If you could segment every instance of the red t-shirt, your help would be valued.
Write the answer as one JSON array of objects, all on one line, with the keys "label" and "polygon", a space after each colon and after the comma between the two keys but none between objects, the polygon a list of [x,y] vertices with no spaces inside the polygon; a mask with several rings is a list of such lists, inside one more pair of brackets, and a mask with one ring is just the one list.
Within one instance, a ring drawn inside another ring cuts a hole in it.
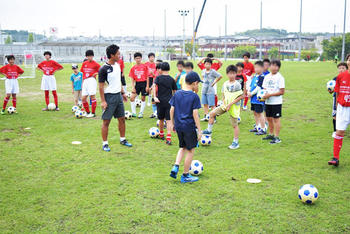
[{"label": "red t-shirt", "polygon": [[92,77],[96,78],[96,76],[99,70],[100,66],[96,61],[91,61],[91,62],[87,60],[88,61],[83,62],[83,63],[80,70],[83,74],[83,80],[88,78]]},{"label": "red t-shirt", "polygon": [[243,73],[246,75],[250,76],[254,73],[255,73],[254,65],[253,64],[249,62],[247,63],[243,62],[244,66]]},{"label": "red t-shirt", "polygon": [[4,74],[5,75],[7,79],[17,79],[19,75],[23,74],[24,72],[20,67],[14,64],[15,65],[12,65],[8,64],[0,68],[0,73]]},{"label": "red t-shirt", "polygon": [[129,76],[137,82],[143,82],[147,81],[148,75],[149,77],[148,67],[144,64],[137,65],[137,64],[133,66],[130,71]]},{"label": "red t-shirt", "polygon": [[335,92],[339,95],[338,96],[337,102],[344,107],[350,107],[350,75],[349,71],[342,72],[344,73],[339,74],[336,80],[336,84],[334,92]]},{"label": "red t-shirt", "polygon": [[120,67],[122,73],[125,67],[123,59],[120,59],[118,62],[118,63],[120,66]]},{"label": "red t-shirt", "polygon": [[[211,67],[211,69],[213,69],[217,71],[221,68],[221,64],[219,63],[213,63]],[[198,66],[202,71],[203,69],[204,71],[205,67],[204,63],[199,63]]]},{"label": "red t-shirt", "polygon": [[149,75],[148,76],[152,78],[155,78],[156,76],[156,63],[154,63],[146,62],[145,64],[148,68]]},{"label": "red t-shirt", "polygon": [[60,65],[60,64],[53,60],[46,61],[46,60],[42,62],[38,65],[38,68],[43,71],[44,75],[54,75],[55,71],[62,69],[64,68]]}]

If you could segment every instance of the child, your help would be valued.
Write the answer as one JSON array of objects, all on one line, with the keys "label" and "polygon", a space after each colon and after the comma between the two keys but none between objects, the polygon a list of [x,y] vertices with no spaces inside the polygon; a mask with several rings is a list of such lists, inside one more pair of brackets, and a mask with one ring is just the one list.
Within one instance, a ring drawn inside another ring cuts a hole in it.
[{"label": "child", "polygon": [[198,91],[198,84],[200,81],[198,74],[194,72],[190,72],[186,77],[186,84],[183,90],[177,91],[170,101],[171,108],[170,113],[171,121],[177,133],[179,141],[179,150],[177,154],[176,160],[170,174],[172,178],[176,179],[179,170],[179,166],[185,154],[187,154],[184,164],[184,170],[181,179],[181,183],[194,182],[198,181],[199,177],[194,177],[189,174],[189,170],[193,157],[195,149],[196,148],[201,137],[201,130],[200,126],[198,109],[201,108],[200,100],[198,96],[195,92]]},{"label": "child", "polygon": [[205,68],[202,73],[203,80],[202,93],[202,103],[204,107],[204,112],[205,116],[204,117],[201,121],[207,121],[206,115],[209,113],[209,108],[211,108],[215,106],[215,87],[214,89],[215,84],[219,82],[220,81],[222,77],[220,73],[219,73],[213,69],[211,69],[212,64],[212,60],[210,58],[206,58],[204,62]]},{"label": "child", "polygon": [[[9,55],[8,54],[7,59],[9,63],[6,65],[0,68],[0,73],[6,76],[5,84],[6,96],[4,99],[3,106],[1,111],[1,115],[4,115],[7,104],[12,94],[12,103],[14,108],[16,108],[16,96],[19,92],[19,87],[17,78],[22,74],[25,72],[18,66],[14,64],[15,62],[15,58],[13,55]],[[17,111],[14,112],[17,113]]]},{"label": "child", "polygon": [[[237,71],[236,80],[241,84],[241,88],[244,94],[248,93],[246,92],[248,86],[247,84],[248,80],[246,75],[243,73],[244,65],[242,62],[238,62],[237,64],[236,62]],[[240,106],[243,107],[243,105],[244,99],[242,99],[240,103]]]},{"label": "child", "polygon": [[[184,67],[186,74],[186,75],[190,72],[194,70],[193,69],[194,67],[192,62],[186,62]],[[180,84],[181,88],[185,86],[185,78],[186,76],[182,76],[180,80]]]},{"label": "child", "polygon": [[265,76],[270,73],[269,71],[271,63],[269,59],[267,58],[266,57],[263,61],[264,71],[263,70],[263,75]]},{"label": "child", "polygon": [[136,117],[136,106],[135,99],[140,93],[141,95],[141,102],[142,100],[140,111],[138,117],[139,118],[143,118],[143,115],[146,103],[145,102],[146,96],[148,95],[147,90],[147,81],[149,76],[149,72],[148,67],[144,64],[142,64],[142,54],[138,52],[134,53],[134,58],[136,63],[131,69],[129,73],[129,76],[132,80],[132,94],[130,99],[131,103],[132,115],[134,117]]},{"label": "child", "polygon": [[155,58],[155,54],[153,53],[149,53],[148,56],[149,61],[144,64],[148,67],[149,74],[147,80],[147,85],[146,89],[149,95],[148,96],[148,104],[146,105],[150,106],[151,105],[152,93],[152,88],[154,80],[156,77],[156,63],[154,62]]},{"label": "child", "polygon": [[175,76],[175,81],[177,85],[178,90],[182,89],[181,88],[180,82],[181,78],[185,76],[186,74],[185,70],[184,69],[184,61],[181,60],[177,62],[177,66],[178,72]]},{"label": "child", "polygon": [[167,124],[167,129],[166,144],[171,145],[171,132],[173,127],[170,121],[170,110],[171,106],[170,106],[169,102],[172,97],[177,89],[177,86],[174,79],[169,75],[170,67],[169,63],[163,62],[160,67],[162,74],[156,77],[154,84],[154,88],[153,92],[154,100],[157,104],[157,113],[159,121],[160,136],[159,134],[160,139],[164,140],[164,118]]},{"label": "child", "polygon": [[119,65],[121,70],[121,79],[122,87],[125,94],[127,92],[126,79],[125,81],[124,69],[125,67],[124,62],[122,57],[121,56],[118,62]]},{"label": "child", "polygon": [[[347,128],[350,123],[350,70],[345,71],[339,74],[336,80],[336,84],[334,92],[336,93],[337,112],[336,115],[336,133],[334,138],[333,149],[333,158],[327,163],[330,165],[339,166],[339,154],[342,147],[343,139]],[[346,57],[346,62],[349,69],[350,65],[350,53]]]},{"label": "child", "polygon": [[256,62],[255,63],[255,69],[256,73],[254,77],[252,79],[250,85],[248,93],[247,91],[248,97],[252,98],[251,99],[251,109],[254,113],[255,123],[255,128],[249,131],[255,133],[255,135],[265,135],[266,133],[265,118],[263,113],[264,111],[264,102],[260,102],[257,98],[257,92],[261,90],[264,79],[263,71],[264,67],[264,65],[262,61],[258,61]]},{"label": "child", "polygon": [[[243,73],[248,77],[248,83],[252,75],[253,74],[255,73],[254,66],[250,61],[249,63],[250,56],[251,56],[249,52],[247,52],[243,55],[244,63],[243,61],[244,66]],[[243,109],[243,110],[247,110],[248,97],[246,96],[246,92],[245,94],[244,102]]]},{"label": "child", "polygon": [[44,51],[44,56],[46,60],[40,63],[37,67],[37,68],[43,72],[43,74],[41,86],[41,90],[45,90],[45,97],[46,107],[41,110],[46,111],[48,111],[49,99],[49,91],[52,91],[53,96],[56,107],[56,111],[59,111],[58,104],[58,99],[56,89],[56,80],[54,75],[56,71],[60,70],[64,69],[63,68],[60,64],[53,60],[50,59],[52,55],[50,51]]},{"label": "child", "polygon": [[[94,56],[94,54],[93,50],[87,50],[85,54],[87,58],[85,62],[84,61],[80,70],[83,74],[82,94],[82,98],[83,106],[87,114],[86,116],[87,118],[91,118],[96,116],[95,112],[97,107],[96,94],[97,84],[96,77],[98,74],[100,67],[100,66],[97,62],[93,60]],[[87,96],[90,96],[91,106],[91,112],[90,114],[89,104],[87,101]]]},{"label": "child", "polygon": [[265,101],[265,107],[266,115],[268,122],[269,134],[262,140],[271,140],[269,144],[277,144],[282,142],[279,137],[280,129],[280,119],[282,116],[282,107],[283,99],[282,97],[285,91],[285,81],[283,76],[279,72],[281,65],[280,60],[272,60],[270,70],[271,73],[267,75],[264,79],[263,84],[263,89],[267,90],[267,94],[263,98]]},{"label": "child", "polygon": [[240,106],[239,102],[244,98],[243,92],[241,88],[241,84],[236,79],[237,72],[237,68],[233,65],[229,65],[226,69],[227,77],[228,75],[229,80],[224,83],[222,89],[223,97],[223,101],[224,105],[217,107],[212,111],[210,113],[210,117],[207,129],[202,132],[206,135],[211,135],[214,122],[216,116],[221,115],[227,112],[230,114],[231,123],[234,130],[234,138],[232,143],[229,147],[229,149],[238,149],[239,147],[238,136],[239,138],[239,131],[238,120],[240,113]]},{"label": "child", "polygon": [[[216,58],[213,57],[215,56],[211,53],[210,52],[207,56],[207,58],[208,58],[212,59],[213,63],[212,62],[212,66],[211,68],[217,71],[220,69],[223,64],[222,61]],[[204,58],[198,62],[197,66],[202,70],[206,69],[205,68],[205,66],[203,62],[206,58]],[[217,61],[215,64],[214,61]]]},{"label": "child", "polygon": [[83,73],[79,72],[77,64],[73,64],[72,67],[73,73],[70,78],[70,79],[72,83],[72,92],[74,95],[74,101],[75,105],[81,107],[80,101],[81,102],[82,83]]}]

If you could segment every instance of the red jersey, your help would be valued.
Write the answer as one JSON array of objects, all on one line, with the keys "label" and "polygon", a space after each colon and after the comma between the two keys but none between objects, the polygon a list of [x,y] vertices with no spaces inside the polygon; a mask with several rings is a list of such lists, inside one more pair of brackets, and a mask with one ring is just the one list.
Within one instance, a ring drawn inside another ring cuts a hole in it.
[{"label": "red jersey", "polygon": [[122,73],[125,67],[123,59],[120,59],[118,62],[118,63],[120,66],[120,67]]},{"label": "red jersey", "polygon": [[80,70],[83,74],[83,80],[88,78],[92,77],[96,78],[97,73],[99,72],[100,66],[97,62],[93,60],[91,62],[87,60],[88,61],[83,62],[83,63]]},{"label": "red jersey", "polygon": [[338,96],[337,102],[344,107],[350,107],[350,75],[349,71],[342,72],[344,73],[339,74],[336,80],[336,84],[334,92],[335,92],[339,95]]},{"label": "red jersey", "polygon": [[46,60],[42,62],[38,65],[38,67],[41,71],[42,70],[44,75],[54,75],[54,73],[58,70],[63,69],[63,68],[60,64],[53,60],[46,61]]},{"label": "red jersey", "polygon": [[148,70],[149,73],[148,77],[155,78],[156,76],[156,63],[145,62],[147,63],[144,64],[148,67],[149,72]]},{"label": "red jersey", "polygon": [[[211,69],[213,69],[217,71],[218,70],[221,68],[221,64],[219,63],[212,63]],[[203,69],[204,71],[205,67],[204,63],[199,63],[198,66],[202,71]]]},{"label": "red jersey", "polygon": [[15,65],[13,65],[8,64],[0,68],[0,73],[4,74],[5,75],[7,79],[17,79],[18,77],[19,76],[25,72],[18,66],[14,64]]},{"label": "red jersey", "polygon": [[243,62],[244,66],[243,72],[245,75],[250,76],[254,73],[255,73],[254,65],[253,64],[249,62],[247,63]]},{"label": "red jersey", "polygon": [[148,75],[149,77],[148,67],[144,64],[137,65],[137,64],[133,66],[130,71],[129,76],[137,82],[143,82],[147,81]]}]

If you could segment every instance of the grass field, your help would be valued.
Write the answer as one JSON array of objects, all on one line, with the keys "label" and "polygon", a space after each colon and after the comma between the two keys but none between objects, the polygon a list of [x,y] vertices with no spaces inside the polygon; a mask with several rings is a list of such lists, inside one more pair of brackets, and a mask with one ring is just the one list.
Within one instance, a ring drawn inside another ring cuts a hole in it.
[{"label": "grass field", "polygon": [[[151,112],[151,108],[147,107],[146,118],[127,121],[127,139],[135,145],[131,149],[120,146],[116,120],[111,122],[109,142],[112,149],[110,153],[101,152],[100,119],[101,111],[99,107],[96,119],[75,119],[71,111],[73,103],[69,79],[71,70],[69,65],[56,74],[61,112],[41,112],[44,105],[44,94],[40,89],[41,75],[37,73],[37,79],[21,79],[17,110],[20,114],[0,116],[0,233],[100,232],[104,233],[167,232],[181,233],[256,232],[303,232],[314,233],[337,232],[350,232],[350,136],[345,137],[339,165],[338,169],[327,165],[332,153],[331,95],[326,92],[325,83],[336,75],[335,65],[331,63],[308,63],[284,62],[281,71],[286,80],[286,93],[284,99],[281,136],[282,144],[270,145],[248,132],[254,122],[251,111],[242,113],[240,149],[234,151],[227,149],[234,135],[227,116],[220,116],[214,128],[212,146],[197,148],[194,158],[204,163],[204,172],[197,183],[183,185],[168,176],[178,148],[176,135],[173,147],[148,137],[148,129],[155,125],[155,120],[147,118]],[[318,202],[313,205],[304,205],[297,198],[298,186],[312,182],[318,189],[320,194]],[[247,184],[246,178],[261,178],[262,184]],[[2,102],[5,84],[1,81],[0,88]],[[71,145],[74,140],[82,141],[82,145]],[[172,62],[172,75],[176,67]],[[126,103],[126,110],[130,110],[130,104]],[[226,77],[219,84],[220,89]],[[131,68],[127,63],[126,72]],[[202,123],[203,130],[207,124]]]}]

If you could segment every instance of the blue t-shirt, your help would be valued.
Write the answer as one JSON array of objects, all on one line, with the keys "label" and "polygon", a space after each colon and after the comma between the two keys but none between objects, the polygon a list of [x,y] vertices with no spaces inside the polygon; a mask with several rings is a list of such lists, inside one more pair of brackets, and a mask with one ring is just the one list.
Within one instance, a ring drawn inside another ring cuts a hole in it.
[{"label": "blue t-shirt", "polygon": [[77,74],[72,73],[74,74],[72,74],[70,79],[73,83],[74,89],[74,91],[78,91],[82,90],[82,82],[83,74],[84,73],[80,72]]},{"label": "blue t-shirt", "polygon": [[[262,86],[264,79],[265,76],[263,74],[259,75],[256,74],[252,79],[250,85],[250,92],[251,92],[256,89],[254,88],[260,87],[262,90]],[[251,97],[251,103],[254,104],[259,104],[263,105],[264,103],[265,102],[260,102],[257,98],[257,94],[256,94]]]},{"label": "blue t-shirt", "polygon": [[195,122],[193,116],[193,110],[198,109],[202,108],[201,107],[200,99],[197,94],[192,91],[188,91],[180,90],[175,93],[175,94],[171,99],[169,103],[175,108],[174,113],[175,130],[180,131],[186,132],[193,131],[196,129]]},{"label": "blue t-shirt", "polygon": [[[181,87],[180,81],[182,76],[186,76],[186,71],[183,70],[181,73],[181,74],[178,79],[176,83],[178,91],[179,89],[180,91]],[[176,77],[178,74],[178,73],[174,76]]]},{"label": "blue t-shirt", "polygon": [[264,77],[265,76],[270,73],[268,70],[264,72],[263,73]]}]

